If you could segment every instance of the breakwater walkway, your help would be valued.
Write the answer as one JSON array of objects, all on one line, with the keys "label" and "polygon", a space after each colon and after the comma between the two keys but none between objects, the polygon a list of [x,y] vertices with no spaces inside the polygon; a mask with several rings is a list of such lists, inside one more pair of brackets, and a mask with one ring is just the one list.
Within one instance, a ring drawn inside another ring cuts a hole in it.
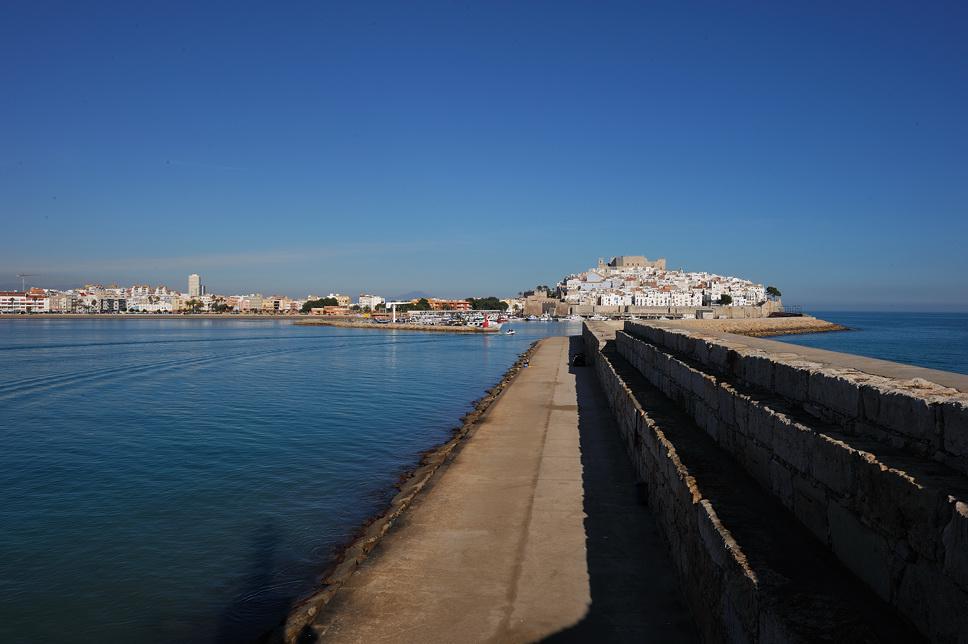
[{"label": "breakwater walkway", "polygon": [[297,641],[371,642],[538,641],[583,641],[592,637],[608,640],[695,641],[695,629],[680,592],[671,558],[649,511],[639,501],[634,473],[624,452],[614,420],[590,368],[570,367],[569,356],[582,348],[578,338],[555,337],[541,341],[529,364],[488,410],[451,461],[446,463],[330,602],[301,632]]}]

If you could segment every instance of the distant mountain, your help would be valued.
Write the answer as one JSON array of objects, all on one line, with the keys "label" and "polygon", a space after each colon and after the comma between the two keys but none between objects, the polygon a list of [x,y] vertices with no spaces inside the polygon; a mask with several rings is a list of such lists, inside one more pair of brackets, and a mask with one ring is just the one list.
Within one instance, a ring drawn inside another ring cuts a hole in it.
[{"label": "distant mountain", "polygon": [[395,301],[403,301],[424,298],[429,298],[434,297],[426,292],[418,291],[414,291],[403,294],[398,295],[388,299]]}]

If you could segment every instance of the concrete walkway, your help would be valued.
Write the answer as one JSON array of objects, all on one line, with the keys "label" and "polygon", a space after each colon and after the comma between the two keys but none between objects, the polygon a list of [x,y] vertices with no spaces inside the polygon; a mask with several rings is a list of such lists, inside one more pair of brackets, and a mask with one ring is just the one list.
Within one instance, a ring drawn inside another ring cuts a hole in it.
[{"label": "concrete walkway", "polygon": [[646,507],[638,505],[631,468],[618,442],[618,434],[590,370],[569,368],[569,352],[579,349],[577,339],[551,338],[544,340],[529,365],[493,405],[451,463],[444,467],[314,622],[309,639],[354,642],[525,642],[549,638],[560,640],[692,641],[695,633],[679,593],[672,566]]}]

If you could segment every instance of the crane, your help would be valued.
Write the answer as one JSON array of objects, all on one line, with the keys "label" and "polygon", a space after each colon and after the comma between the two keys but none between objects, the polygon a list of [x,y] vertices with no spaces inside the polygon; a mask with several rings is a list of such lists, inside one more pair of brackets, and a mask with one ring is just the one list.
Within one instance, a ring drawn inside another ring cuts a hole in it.
[{"label": "crane", "polygon": [[392,322],[396,323],[397,320],[396,315],[396,306],[399,305],[412,304],[412,301],[392,301],[383,303],[388,307],[391,307],[392,313]]},{"label": "crane", "polygon": [[18,277],[22,279],[22,291],[24,292],[26,291],[25,284],[25,278],[28,277],[32,277],[37,276],[36,274],[32,274],[18,273],[17,276]]}]

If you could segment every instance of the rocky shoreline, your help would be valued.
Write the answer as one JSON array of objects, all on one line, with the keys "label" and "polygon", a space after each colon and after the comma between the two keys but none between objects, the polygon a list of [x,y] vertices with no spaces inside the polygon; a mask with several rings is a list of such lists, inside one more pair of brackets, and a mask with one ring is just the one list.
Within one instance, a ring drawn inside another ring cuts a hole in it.
[{"label": "rocky shoreline", "polygon": [[370,552],[440,468],[453,457],[491,405],[514,380],[518,373],[526,367],[541,340],[532,343],[529,347],[504,374],[499,382],[477,401],[473,409],[461,418],[461,425],[455,429],[452,437],[446,442],[426,452],[418,465],[411,471],[402,476],[398,486],[398,492],[393,498],[384,512],[361,527],[357,537],[345,547],[335,561],[321,576],[318,588],[311,594],[295,602],[284,622],[261,638],[260,642],[275,643],[296,641],[303,630],[312,620],[333,598],[340,588],[366,558]]}]

